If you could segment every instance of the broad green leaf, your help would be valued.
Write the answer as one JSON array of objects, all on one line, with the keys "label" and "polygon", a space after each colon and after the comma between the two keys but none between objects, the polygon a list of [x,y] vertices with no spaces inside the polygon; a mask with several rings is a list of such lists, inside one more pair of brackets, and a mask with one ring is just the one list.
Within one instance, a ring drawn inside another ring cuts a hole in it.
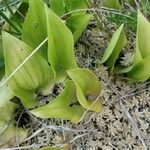
[{"label": "broad green leaf", "polygon": [[67,70],[74,68],[78,67],[77,66],[74,54],[74,45],[73,36],[71,32],[62,20],[55,14],[50,10],[49,10],[46,5],[45,10],[46,10],[47,22],[48,40],[48,59],[50,63],[55,74],[55,77],[61,77],[65,75]]},{"label": "broad green leaf", "polygon": [[[142,59],[142,56],[140,48],[141,46],[138,45],[141,44],[143,45],[143,43],[141,39],[141,37],[145,36],[141,34],[144,34],[142,33],[146,31],[143,30],[142,32],[142,29],[146,29],[144,26],[143,28],[144,24],[142,23],[146,22],[147,25],[147,23],[143,17],[144,17],[139,11],[138,13],[137,30],[136,39],[136,43],[135,54],[133,63],[129,67],[121,69],[120,70],[118,69],[119,70],[115,72],[120,73],[127,73],[132,70],[135,65],[142,61],[143,57]],[[148,49],[146,49],[147,52],[145,53],[148,53]],[[148,33],[148,30],[147,31]],[[147,36],[147,33],[146,34]]]},{"label": "broad green leaf", "polygon": [[[75,12],[70,15],[72,16],[67,17],[66,22],[67,25],[72,32],[74,36],[74,38],[75,44],[79,38],[84,30],[85,30],[87,26],[90,19],[91,19],[92,15],[88,14],[85,14],[86,11],[78,11],[80,12]],[[87,4],[86,4],[85,0],[70,0],[72,1],[68,0],[50,0],[50,7],[53,11],[55,13],[59,16],[63,16],[66,13],[76,10],[85,9],[87,8]]]},{"label": "broad green leaf", "polygon": [[142,14],[139,10],[138,13],[138,21],[137,32],[137,36],[138,40],[136,44],[138,45],[140,52],[142,56],[142,58],[147,57],[148,54],[149,56],[150,52],[150,41],[149,43],[150,35],[150,24],[147,20]]},{"label": "broad green leaf", "polygon": [[[4,85],[4,86],[0,88],[0,107],[1,107],[7,103],[8,101],[14,97],[14,95],[10,89],[9,89],[8,85]],[[5,79],[6,78],[4,78],[3,78],[0,83],[0,87],[1,86],[1,82],[2,84]]]},{"label": "broad green leaf", "polygon": [[150,71],[149,67],[150,61],[150,41],[149,43],[150,35],[150,24],[142,14],[139,10],[138,13],[138,22],[137,29],[136,42],[136,46],[135,59],[134,61],[132,70],[127,73],[128,77],[134,80],[142,82],[146,80],[150,77]]},{"label": "broad green leaf", "polygon": [[70,150],[69,146],[70,145],[66,144],[62,146],[52,147],[44,147],[39,150]]},{"label": "broad green leaf", "polygon": [[111,72],[114,68],[115,63],[118,58],[121,51],[124,46],[125,46],[126,42],[126,38],[123,28],[123,23],[117,30],[114,34],[104,54],[100,62],[102,65],[102,63],[106,63],[106,64],[109,68],[109,69]]},{"label": "broad green leaf", "polygon": [[[64,91],[57,97],[53,100],[50,100],[49,103],[43,106],[33,110],[30,112],[36,116],[43,118],[59,118],[67,120],[70,120],[75,123],[78,123],[83,114],[85,110],[80,106],[76,104],[75,104],[77,100],[76,95],[76,91],[74,83],[68,80],[66,82]],[[73,106],[70,105],[74,104],[73,105]]]},{"label": "broad green leaf", "polygon": [[71,12],[71,15],[78,14],[82,14],[86,12],[86,10],[84,12],[83,10],[78,12],[74,12],[72,11],[84,9],[88,8],[87,7],[87,5],[86,0],[49,0],[50,2],[50,6],[51,10],[59,16],[63,16],[66,12],[67,13]]},{"label": "broad green leaf", "polygon": [[[41,1],[43,0],[29,0],[29,7],[27,15],[25,19],[25,21],[23,25],[22,34],[22,38],[23,42],[27,43],[27,44],[33,48],[36,48],[47,36],[47,32],[45,10],[44,2]],[[45,44],[39,51],[41,55],[47,58],[47,45]]]},{"label": "broad green leaf", "polygon": [[76,14],[70,17],[66,20],[66,24],[71,31],[72,31],[74,38],[74,39],[75,44],[80,37],[83,32],[86,28],[92,16],[93,15],[87,14]]},{"label": "broad green leaf", "polygon": [[50,7],[53,12],[59,16],[60,16],[64,15],[66,11],[65,8],[64,0],[49,0],[50,4]]},{"label": "broad green leaf", "polygon": [[[84,0],[64,0],[67,11],[70,12],[75,10],[86,9],[87,7],[86,1]],[[77,13],[81,14],[81,12],[76,12],[71,14],[76,14]],[[82,13],[85,13],[87,11],[82,11]]]},{"label": "broad green leaf", "polygon": [[119,0],[102,0],[102,5],[105,7],[116,9],[121,9],[121,6]]},{"label": "broad green leaf", "polygon": [[[98,97],[100,95],[101,89],[101,85],[99,80],[96,76],[96,75],[92,73],[92,72],[87,69],[75,68],[77,69],[72,69],[67,71],[67,72],[69,76],[75,84],[76,86],[77,97],[79,102],[84,108],[92,110],[97,112],[101,111],[101,107],[102,107],[100,99],[96,100],[98,101],[93,104],[93,103]],[[92,107],[91,108],[92,103],[93,105]]]},{"label": "broad green leaf", "polygon": [[146,57],[141,61],[135,65],[131,71],[127,73],[128,77],[134,80],[142,82],[147,81],[145,80],[149,79],[150,75],[150,66],[149,68],[150,62],[150,55],[149,55]]},{"label": "broad green leaf", "polygon": [[[15,95],[16,96],[20,98],[22,102],[26,107],[30,107],[34,106],[36,102],[36,98],[35,91],[39,91],[40,90],[50,82],[53,78],[52,70],[51,69],[44,58],[38,54],[36,53],[18,70],[8,82],[11,89]],[[5,32],[2,33],[3,41],[3,48],[4,52],[5,64],[6,77],[7,77],[25,60],[33,50],[33,49],[23,42],[9,34]]]}]

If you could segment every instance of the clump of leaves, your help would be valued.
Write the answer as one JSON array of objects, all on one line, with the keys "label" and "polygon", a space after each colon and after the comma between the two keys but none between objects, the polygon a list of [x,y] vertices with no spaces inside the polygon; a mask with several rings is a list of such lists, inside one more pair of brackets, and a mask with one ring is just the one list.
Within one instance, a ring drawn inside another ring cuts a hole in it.
[{"label": "clump of leaves", "polygon": [[[0,113],[5,111],[8,107],[11,108],[14,104],[8,101],[14,97],[18,97],[25,108],[30,109],[31,113],[38,117],[47,118],[59,118],[71,121],[75,123],[79,122],[87,109],[97,112],[101,111],[102,106],[100,100],[99,95],[101,91],[101,85],[99,80],[94,73],[87,69],[81,68],[78,67],[74,53],[74,44],[82,34],[92,16],[84,11],[80,12],[76,12],[73,10],[87,8],[87,5],[85,1],[80,1],[76,0],[72,1],[66,1],[62,8],[60,0],[50,1],[50,5],[51,9],[41,0],[36,1],[30,0],[26,2],[30,5],[25,19],[23,23],[21,23],[21,36],[15,36],[2,30],[2,45],[0,56],[0,67],[3,71],[5,67],[5,73],[0,73],[0,79],[3,78],[0,83],[1,88],[0,91]],[[55,84],[60,82],[66,85],[61,93],[53,99],[49,99],[49,103],[39,107],[38,104],[38,93],[42,93],[44,95],[52,94],[51,90]],[[14,123],[11,123],[5,131],[1,135],[2,147],[7,142],[6,147],[9,147],[8,142],[8,135],[13,134],[15,130]],[[28,131],[18,128],[19,143],[26,137]],[[6,124],[4,119],[8,117],[5,113],[1,114],[0,123],[0,127]],[[74,11],[74,12],[69,14],[66,18],[66,23],[59,17],[70,11]],[[13,118],[15,107],[10,116],[9,120]],[[69,149],[68,145],[59,149]],[[59,147],[54,148],[48,147],[44,149],[57,149]],[[61,7],[57,10],[56,4]]]},{"label": "clump of leaves", "polygon": [[[89,22],[93,15],[86,13],[86,9],[88,8],[86,0],[66,0],[68,1],[60,0],[50,0],[50,7],[59,17],[64,16],[66,19],[66,24],[72,32],[73,33],[75,44],[79,38],[84,30],[85,30]],[[64,15],[67,14],[69,15]]]},{"label": "clump of leaves", "polygon": [[[74,52],[74,38],[72,33],[61,18],[58,16],[50,9],[47,6],[42,0],[35,1],[33,0],[29,0],[29,9],[24,23],[23,24],[23,28],[21,36],[21,40],[3,31],[2,34],[3,46],[5,65],[5,72],[6,78],[9,78],[8,82],[8,86],[4,87],[3,93],[5,93],[5,90],[11,90],[13,94],[11,97],[14,96],[19,97],[25,108],[32,108],[31,112],[35,115],[40,117],[47,118],[60,118],[70,120],[75,123],[79,122],[87,108],[88,109],[98,112],[101,110],[101,104],[99,100],[100,99],[96,100],[101,90],[100,82],[96,76],[90,70],[79,68],[76,62]],[[49,103],[45,105],[38,108],[34,109],[37,104],[37,93],[40,92],[45,95],[50,93],[52,88],[54,84],[66,80],[65,84],[65,88],[62,93],[52,100],[49,100]],[[28,57],[34,50],[43,41],[49,41],[40,47],[40,51],[34,54],[29,58]],[[75,9],[77,6],[75,2],[71,3],[67,4],[69,9]],[[78,25],[75,31],[75,35],[80,36],[80,34],[83,30],[83,28],[79,29]],[[22,64],[18,70],[14,71],[20,64]],[[85,15],[85,12],[80,14],[73,14],[76,15]],[[8,95],[7,98],[5,96],[5,102],[8,101]],[[90,80],[92,82],[87,82],[86,80]],[[26,58],[28,58],[25,62]]]},{"label": "clump of leaves", "polygon": [[106,65],[108,65],[110,71],[112,72],[114,68],[116,61],[117,60],[122,49],[125,46],[126,42],[126,38],[123,28],[124,25],[122,24],[119,28],[114,34],[104,54],[100,62],[102,65],[102,63],[106,63]]},{"label": "clump of leaves", "polygon": [[[121,70],[117,68],[117,72],[120,73],[126,73],[127,77],[128,77],[134,80],[142,82],[147,80],[150,76],[149,64],[150,48],[150,44],[148,41],[150,34],[150,24],[142,14],[139,10],[138,12],[137,25],[136,42],[135,55],[133,63],[129,67],[121,69]],[[121,28],[119,28],[115,33],[111,40],[110,44],[106,50],[102,60],[102,63],[104,63],[103,59],[106,57],[107,59],[111,59],[110,63],[106,64],[109,66],[110,69],[112,65],[112,62],[116,62],[117,59],[124,45],[117,49],[118,44],[117,43],[121,44],[125,37],[125,34],[122,38],[120,32],[117,31]],[[113,56],[113,53],[118,55]]]}]

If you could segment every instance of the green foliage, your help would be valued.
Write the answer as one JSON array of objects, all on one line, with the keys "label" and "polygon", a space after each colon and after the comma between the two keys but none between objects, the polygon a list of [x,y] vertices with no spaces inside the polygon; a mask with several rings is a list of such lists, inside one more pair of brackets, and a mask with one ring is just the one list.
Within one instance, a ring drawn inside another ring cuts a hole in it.
[{"label": "green foliage", "polygon": [[[34,115],[45,118],[60,118],[70,120],[75,123],[78,123],[82,117],[87,108],[88,109],[98,112],[101,110],[101,104],[99,99],[95,102],[100,93],[101,89],[100,82],[96,76],[90,71],[86,69],[78,68],[75,58],[74,53],[74,42],[73,35],[62,19],[55,14],[52,10],[47,7],[45,3],[41,0],[35,1],[29,0],[29,8],[23,27],[21,39],[19,39],[3,31],[2,36],[5,65],[5,74],[8,81],[8,86],[3,86],[0,93],[4,98],[1,102],[3,105],[10,99],[14,96],[19,97],[25,108],[31,108],[34,110],[31,111]],[[69,25],[74,31],[74,37],[76,40],[80,37],[81,33],[86,27],[91,15],[83,13],[79,14],[79,13],[72,14],[69,20]],[[57,97],[52,100],[47,104],[38,108],[34,109],[38,102],[37,93],[50,94],[50,88],[52,88],[55,83],[59,82],[63,82],[65,79],[65,89]],[[69,11],[76,9],[79,5],[79,1],[67,1],[66,6]],[[47,36],[48,43],[46,44],[40,49],[40,53],[33,53],[34,48],[41,44],[41,43]],[[5,93],[9,91],[9,87],[11,91],[9,96]],[[75,28],[75,24],[78,19],[79,23]],[[84,18],[83,20],[77,18],[77,16]],[[34,54],[30,58],[28,57],[31,53]],[[86,80],[90,80],[92,82],[86,82]],[[67,79],[69,75],[70,79]],[[92,103],[94,105],[91,107]],[[18,66],[20,67],[18,70]]]},{"label": "green foliage", "polygon": [[50,7],[53,12],[55,12],[56,15],[61,16],[65,14],[66,12],[65,4],[64,0],[49,0],[50,4]]},{"label": "green foliage", "polygon": [[[36,103],[36,99],[35,90],[39,90],[43,88],[48,81],[49,81],[53,78],[53,74],[50,67],[48,65],[46,61],[38,54],[34,54],[31,59],[29,59],[27,63],[25,63],[23,67],[21,67],[19,71],[16,72],[9,82],[9,85],[14,94],[20,98],[25,106],[28,107],[33,107]],[[4,52],[5,64],[6,77],[7,77],[22,63],[33,50],[33,49],[23,42],[9,34],[5,32],[2,33],[3,43],[3,48]]]},{"label": "green foliage", "polygon": [[143,81],[147,80],[150,76],[150,71],[149,67],[150,61],[150,44],[149,40],[150,36],[150,24],[142,14],[141,12],[138,12],[138,24],[137,28],[136,45],[136,52],[135,59],[134,61],[132,70],[127,74],[129,78],[139,81],[143,82]]},{"label": "green foliage", "polygon": [[[69,76],[75,84],[76,88],[76,92],[77,98],[80,104],[86,109],[93,110],[91,111],[99,112],[101,109],[101,103],[99,99],[96,102],[95,101],[98,97],[101,90],[101,86],[98,78],[90,71],[86,69],[76,68],[77,69],[72,69],[67,71]],[[95,103],[93,104],[94,101]],[[91,81],[93,82],[90,82]],[[93,107],[90,107],[91,106]]]},{"label": "green foliage", "polygon": [[[70,13],[69,15],[65,16],[66,18],[66,24],[69,28],[73,34],[74,38],[74,40],[75,44],[83,32],[86,28],[92,16],[87,13],[86,14],[86,10],[84,11],[81,9],[87,9],[87,4],[85,0],[50,0],[50,7],[57,15],[61,17],[62,16],[66,14],[66,13]],[[83,11],[80,11],[81,10]]]},{"label": "green foliage", "polygon": [[141,8],[144,13],[149,15],[150,13],[150,1],[148,0],[141,0]]},{"label": "green foliage", "polygon": [[[47,104],[39,108],[32,110],[31,113],[39,117],[44,118],[53,118],[51,117],[57,118],[61,118],[66,120],[70,120],[75,123],[78,123],[84,112],[85,110],[79,105],[74,103],[76,103],[77,102],[76,91],[74,83],[71,81],[67,80],[65,84],[65,88],[63,92],[57,97],[53,100],[52,100]],[[70,105],[74,104],[73,105],[73,106]]]},{"label": "green foliage", "polygon": [[[71,12],[76,10],[85,9],[87,8],[87,4],[85,0],[49,0],[50,2],[50,8],[59,16],[61,16],[65,14],[66,13]],[[74,12],[70,14],[73,15],[77,13],[81,14],[81,12]]]},{"label": "green foliage", "polygon": [[110,68],[108,69],[112,72],[114,68],[115,63],[118,58],[121,51],[125,45],[126,43],[126,38],[125,34],[123,30],[123,23],[119,28],[114,34],[104,54],[102,59],[101,59],[100,63],[106,63],[106,65]]},{"label": "green foliage", "polygon": [[[150,78],[150,70],[149,66],[150,62],[150,41],[149,43],[150,35],[150,24],[140,11],[138,11],[137,25],[136,42],[135,57],[133,62],[132,65],[126,68],[124,68],[120,70],[117,67],[117,72],[120,73],[126,73],[127,77],[130,77],[128,78],[141,82],[143,82]],[[121,30],[118,29],[115,33],[111,40],[109,45],[105,52],[102,61],[101,59],[101,63],[108,62],[105,60],[110,59],[109,63],[106,63],[110,69],[112,67],[118,58],[122,48],[124,47],[125,43],[120,41],[125,41],[125,36],[120,36]],[[119,42],[117,43],[121,46],[119,46],[115,43]],[[113,55],[111,56],[111,54],[115,54]],[[118,48],[115,47],[117,46]],[[111,57],[111,59],[109,58]],[[121,44],[122,43],[124,44]]]},{"label": "green foliage", "polygon": [[[34,49],[35,48],[47,37],[47,25],[45,11],[45,7],[43,2],[41,1],[43,0],[37,0],[35,3],[35,0],[29,0],[29,7],[27,15],[23,24],[22,35],[22,41],[26,43]],[[40,54],[46,58],[47,54],[47,46],[46,44],[39,50]]]},{"label": "green foliage", "polygon": [[85,30],[88,24],[90,19],[91,19],[93,15],[87,14],[76,14],[70,17],[66,20],[66,24],[71,31],[72,31],[74,38],[74,42],[76,43],[79,38],[84,30]]},{"label": "green foliage", "polygon": [[48,59],[51,65],[54,72],[54,74],[56,78],[62,76],[66,74],[66,70],[74,68],[78,67],[77,66],[75,59],[73,48],[74,50],[74,47],[73,36],[71,32],[67,27],[63,21],[56,15],[50,10],[46,7],[47,28],[48,36]]}]

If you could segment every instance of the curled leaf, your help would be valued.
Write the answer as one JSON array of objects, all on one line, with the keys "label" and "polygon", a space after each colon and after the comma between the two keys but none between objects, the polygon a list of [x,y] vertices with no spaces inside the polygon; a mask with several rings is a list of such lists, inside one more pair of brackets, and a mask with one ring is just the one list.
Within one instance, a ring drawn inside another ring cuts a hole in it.
[{"label": "curled leaf", "polygon": [[130,70],[127,74],[128,77],[134,80],[142,82],[147,81],[145,80],[149,79],[150,75],[150,66],[149,68],[150,60],[150,55],[149,55],[146,57],[141,61],[134,66],[131,71]]},{"label": "curled leaf", "polygon": [[[92,72],[87,69],[75,68],[77,69],[72,69],[67,71],[67,72],[69,76],[72,80],[75,83],[76,87],[77,98],[80,104],[85,108],[97,112],[101,111],[101,106],[102,108],[101,102],[99,98],[99,97],[101,90],[101,85],[99,80],[96,76],[96,75],[92,73]],[[95,103],[95,101],[98,97],[98,99]],[[92,103],[93,105],[91,108]],[[94,105],[93,103],[94,101]]]},{"label": "curled leaf", "polygon": [[[48,82],[52,80],[53,76],[52,70],[51,69],[44,58],[43,58],[38,54],[36,53],[18,70],[8,82],[9,86],[15,95],[21,99],[25,107],[33,107],[36,103],[36,98],[35,91],[38,91],[47,86]],[[3,39],[3,45],[5,61],[5,65],[6,77],[7,77],[24,61],[29,55],[33,50],[33,49],[23,42],[9,34],[5,32],[4,31],[2,35]]]},{"label": "curled leaf", "polygon": [[47,6],[45,7],[47,22],[48,40],[48,59],[50,63],[55,74],[55,77],[65,76],[67,70],[78,67],[77,66],[76,61],[74,54],[74,45],[73,36],[71,32],[62,20],[55,14],[50,10],[49,10]]},{"label": "curled leaf", "polygon": [[136,45],[138,45],[142,58],[147,57],[148,54],[149,56],[150,52],[150,41],[149,43],[150,35],[150,23],[148,21],[143,15],[140,11],[138,11],[138,15],[137,30],[137,41]]},{"label": "curled leaf", "polygon": [[130,70],[127,74],[128,77],[134,80],[143,82],[143,81],[147,80],[150,76],[150,71],[149,67],[150,61],[150,41],[149,43],[150,35],[150,24],[142,14],[139,10],[138,13],[138,18],[137,31],[136,42],[136,46],[135,59],[133,65],[132,70]]},{"label": "curled leaf", "polygon": [[104,54],[100,62],[101,63],[106,63],[106,64],[109,68],[109,69],[111,72],[114,68],[115,63],[118,58],[121,51],[124,46],[125,46],[126,42],[126,38],[125,34],[123,30],[123,23],[117,30],[114,34]]},{"label": "curled leaf", "polygon": [[64,91],[57,97],[54,100],[50,101],[49,102],[49,103],[43,106],[33,110],[30,112],[36,116],[43,118],[60,118],[68,120],[70,120],[75,123],[78,123],[83,114],[85,110],[80,106],[76,104],[77,100],[76,95],[75,84],[68,80],[66,82]]}]

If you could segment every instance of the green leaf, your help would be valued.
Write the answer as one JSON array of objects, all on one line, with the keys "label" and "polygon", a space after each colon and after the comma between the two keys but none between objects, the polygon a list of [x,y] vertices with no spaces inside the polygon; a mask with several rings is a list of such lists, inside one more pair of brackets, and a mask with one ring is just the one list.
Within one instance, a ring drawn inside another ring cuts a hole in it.
[{"label": "green leaf", "polygon": [[123,28],[123,23],[117,30],[114,34],[104,54],[100,62],[102,65],[102,63],[106,63],[106,64],[109,68],[109,69],[111,72],[114,68],[115,63],[118,58],[121,51],[124,46],[125,46],[126,42],[126,38]]},{"label": "green leaf", "polygon": [[[87,8],[87,4],[85,0],[63,0],[65,1],[65,5],[68,12],[74,11],[75,10],[86,9]],[[80,12],[75,12],[71,14],[78,14],[76,13],[81,14],[81,12]],[[82,11],[82,13],[85,13],[87,11]]]},{"label": "green leaf", "polygon": [[[92,110],[96,112],[102,111],[101,110],[101,106],[102,108],[101,101],[98,99],[96,102],[95,101],[98,97],[100,95],[101,89],[101,85],[99,80],[96,76],[96,75],[92,73],[92,72],[87,69],[75,68],[77,69],[72,69],[67,71],[67,72],[69,76],[75,84],[76,86],[77,97],[79,102],[84,108]],[[92,104],[94,105],[91,107]],[[94,104],[93,103],[94,101],[95,103]]]},{"label": "green leaf", "polygon": [[66,11],[65,8],[64,0],[49,0],[50,2],[50,7],[53,12],[59,16],[60,16],[64,15]]},{"label": "green leaf", "polygon": [[67,70],[74,68],[78,67],[77,66],[74,54],[74,47],[73,36],[71,32],[62,20],[50,10],[46,7],[45,7],[47,19],[47,23],[48,39],[48,59],[50,63],[55,74],[55,77],[61,77],[65,75]]},{"label": "green leaf", "polygon": [[[7,102],[7,104],[2,106],[0,106],[0,121],[6,123],[4,124],[8,124],[12,118],[14,114],[15,110],[17,107],[17,105],[11,102]],[[0,132],[2,129],[3,128],[0,128]]]},{"label": "green leaf", "polygon": [[[76,96],[76,91],[74,83],[68,80],[67,80],[65,84],[65,88],[63,92],[57,97],[53,100],[50,100],[49,103],[43,106],[33,110],[30,112],[36,116],[43,118],[59,118],[67,120],[71,120],[72,122],[77,123],[79,122],[85,110],[80,106],[76,104],[77,99]],[[74,104],[73,106],[70,105]]]},{"label": "green leaf", "polygon": [[70,17],[66,20],[66,24],[71,31],[72,31],[74,38],[74,39],[75,44],[80,37],[83,32],[86,28],[89,22],[93,15],[87,14],[77,14],[75,15],[74,15]]},{"label": "green leaf", "polygon": [[127,74],[128,77],[134,80],[142,82],[147,80],[150,76],[150,71],[149,67],[150,61],[150,41],[149,43],[150,35],[150,24],[142,14],[139,10],[138,12],[138,22],[137,29],[136,42],[136,46],[135,59],[134,61],[132,70],[130,70]]},{"label": "green leaf", "polygon": [[[8,101],[14,97],[14,95],[10,89],[9,89],[8,85],[4,85],[4,86],[0,88],[0,107],[4,106]],[[4,78],[3,78],[0,83],[0,87],[1,86],[1,82],[2,84],[5,79],[6,78]]]},{"label": "green leaf", "polygon": [[[22,38],[23,42],[27,43],[27,44],[33,48],[36,48],[47,36],[47,29],[46,20],[45,9],[44,2],[41,1],[43,0],[29,0],[29,7],[27,15],[25,19],[25,21],[23,25],[22,34]],[[45,44],[39,51],[40,54],[46,58],[47,58],[47,44]]]},{"label": "green leaf", "polygon": [[127,73],[127,76],[132,79],[137,81],[142,82],[147,81],[145,80],[149,79],[150,75],[150,66],[149,68],[150,60],[150,55],[149,55],[146,57],[141,61],[135,65],[132,69],[132,70]]},{"label": "green leaf", "polygon": [[143,58],[150,54],[150,41],[149,43],[150,35],[150,24],[147,20],[142,14],[139,10],[138,13],[138,19],[137,34],[137,38],[138,40],[136,44],[138,45],[140,52],[142,56],[142,58]]},{"label": "green leaf", "polygon": [[102,0],[102,6],[115,9],[121,9],[121,6],[119,0]]},{"label": "green leaf", "polygon": [[[17,71],[9,81],[9,86],[15,95],[20,98],[25,107],[33,107],[36,103],[36,99],[35,90],[38,91],[45,87],[53,78],[53,74],[51,69],[47,63],[45,59],[38,54],[36,53]],[[3,46],[5,61],[5,65],[6,77],[7,77],[25,60],[33,50],[33,49],[23,42],[9,34],[5,32],[2,33],[3,41]]]}]

